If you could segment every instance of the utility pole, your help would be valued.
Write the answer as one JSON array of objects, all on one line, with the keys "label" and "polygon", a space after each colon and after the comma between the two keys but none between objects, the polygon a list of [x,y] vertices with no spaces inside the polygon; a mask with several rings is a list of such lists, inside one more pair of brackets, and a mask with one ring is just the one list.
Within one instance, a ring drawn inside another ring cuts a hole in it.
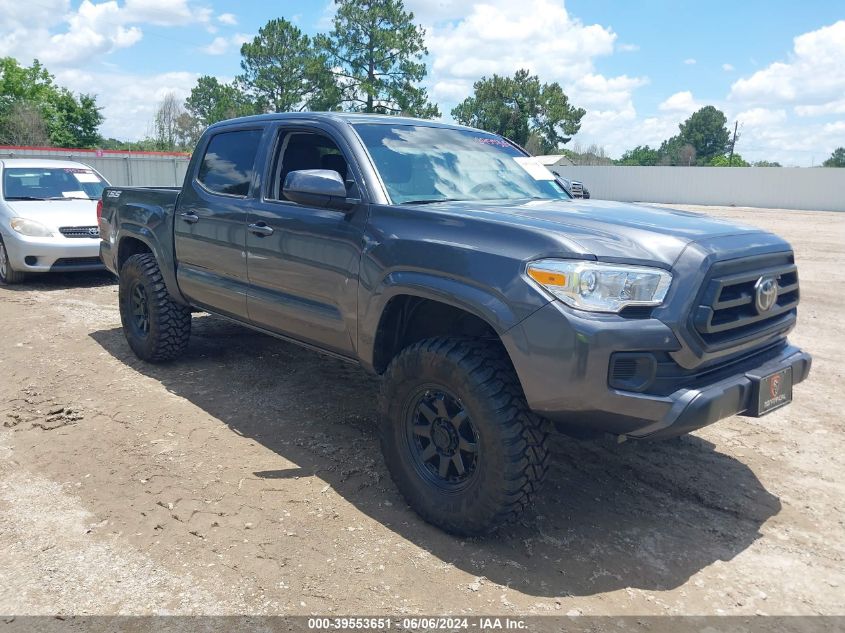
[{"label": "utility pole", "polygon": [[732,161],[734,153],[734,150],[737,139],[738,121],[735,121],[735,126],[732,139],[729,160],[729,167],[732,167]]}]

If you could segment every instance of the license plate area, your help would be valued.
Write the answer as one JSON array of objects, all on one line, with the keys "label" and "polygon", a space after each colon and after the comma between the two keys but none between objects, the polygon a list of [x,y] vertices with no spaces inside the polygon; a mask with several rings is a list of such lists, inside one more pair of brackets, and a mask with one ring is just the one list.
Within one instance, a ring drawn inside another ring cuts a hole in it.
[{"label": "license plate area", "polygon": [[793,384],[792,367],[787,367],[776,372],[760,376],[751,375],[747,376],[752,379],[753,390],[751,406],[746,414],[756,417],[760,417],[789,404],[792,400],[792,388]]}]

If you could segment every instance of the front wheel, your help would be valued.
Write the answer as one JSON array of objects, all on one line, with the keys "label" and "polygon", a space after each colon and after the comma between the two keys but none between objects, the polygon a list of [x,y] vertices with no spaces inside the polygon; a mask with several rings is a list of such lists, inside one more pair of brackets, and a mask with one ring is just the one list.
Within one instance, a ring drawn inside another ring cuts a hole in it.
[{"label": "front wheel", "polygon": [[25,280],[25,273],[14,270],[11,265],[5,245],[1,237],[0,240],[0,284],[10,285],[21,283]]},{"label": "front wheel", "polygon": [[504,352],[498,345],[472,339],[434,338],[418,342],[402,351],[391,363],[384,377],[381,402],[382,414],[381,442],[385,460],[392,477],[410,506],[427,521],[449,532],[461,535],[476,535],[490,532],[500,525],[515,520],[530,503],[546,473],[548,463],[547,432],[545,422],[529,410],[516,375]]},{"label": "front wheel", "polygon": [[191,323],[191,308],[176,303],[169,295],[156,261],[151,253],[133,255],[128,258],[121,268],[119,278],[119,300],[121,320],[125,336],[133,352],[141,359],[150,362],[161,362],[171,360],[179,356],[187,346],[190,337]]}]

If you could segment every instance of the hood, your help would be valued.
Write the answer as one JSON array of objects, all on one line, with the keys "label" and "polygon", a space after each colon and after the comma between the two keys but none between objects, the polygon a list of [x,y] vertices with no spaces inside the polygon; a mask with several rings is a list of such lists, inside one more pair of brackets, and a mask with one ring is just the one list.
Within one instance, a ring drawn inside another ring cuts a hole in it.
[{"label": "hood", "polygon": [[29,219],[36,221],[55,231],[60,227],[71,226],[97,226],[96,208],[97,200],[69,199],[62,200],[8,201],[4,202],[11,210],[11,216]]},{"label": "hood", "polygon": [[785,242],[758,229],[741,225],[700,214],[673,209],[610,201],[573,199],[556,201],[552,200],[448,202],[432,204],[430,208],[468,216],[484,215],[491,220],[525,226],[566,238],[569,242],[581,247],[582,253],[610,261],[636,261],[671,266],[689,243],[700,241],[718,245],[718,237],[732,235],[747,235],[750,242],[759,241],[758,237],[773,238],[781,249],[789,248]]}]

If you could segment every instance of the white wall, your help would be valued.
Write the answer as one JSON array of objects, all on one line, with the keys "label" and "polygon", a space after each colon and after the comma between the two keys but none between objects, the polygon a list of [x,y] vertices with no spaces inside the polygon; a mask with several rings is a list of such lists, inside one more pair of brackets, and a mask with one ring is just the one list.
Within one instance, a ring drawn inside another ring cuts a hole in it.
[{"label": "white wall", "polygon": [[0,147],[0,160],[7,158],[43,158],[78,161],[99,171],[114,186],[182,186],[189,159],[188,155],[121,152],[112,151],[102,152],[98,157],[97,152],[65,149],[46,149],[12,148]]},{"label": "white wall", "polygon": [[[560,172],[566,177],[584,182],[593,198],[625,201],[796,209],[845,211],[845,168],[752,168],[588,166],[560,167]],[[115,186],[181,186],[188,164],[187,155],[162,155],[108,152],[98,157],[94,152],[74,150],[31,150],[0,148],[0,159],[11,156],[68,159],[86,163],[99,171]]]},{"label": "white wall", "polygon": [[753,168],[594,166],[574,166],[560,169],[565,177],[583,181],[594,198],[614,200],[668,203],[796,209],[845,211],[845,168]]}]

